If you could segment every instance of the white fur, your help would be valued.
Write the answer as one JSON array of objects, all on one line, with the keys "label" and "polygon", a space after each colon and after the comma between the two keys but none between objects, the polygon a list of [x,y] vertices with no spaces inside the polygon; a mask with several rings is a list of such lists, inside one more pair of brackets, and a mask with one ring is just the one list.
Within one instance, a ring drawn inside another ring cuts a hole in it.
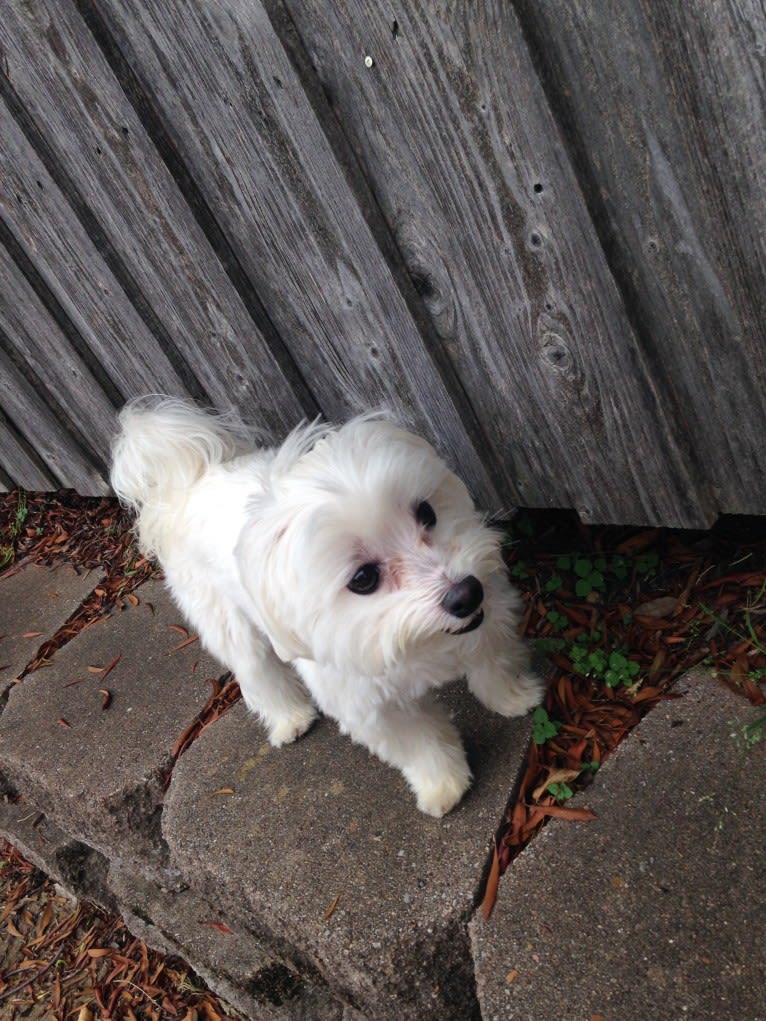
[{"label": "white fur", "polygon": [[[260,716],[275,747],[293,740],[310,728],[318,708],[338,722],[342,731],[403,772],[423,812],[439,817],[457,804],[472,780],[457,729],[429,693],[455,677],[466,676],[470,690],[491,709],[506,716],[521,715],[540,702],[543,685],[530,671],[527,653],[518,635],[519,597],[508,583],[496,533],[485,526],[465,488],[426,442],[378,416],[363,416],[337,428],[316,424],[300,424],[278,448],[259,447],[243,428],[177,399],[155,398],[126,405],[113,452],[112,485],[118,497],[136,511],[140,547],[160,561],[173,596],[209,651],[236,674],[246,705]],[[440,605],[448,590],[469,575],[483,584],[483,623],[466,634],[453,633],[480,618],[478,609],[459,619]],[[380,586],[369,595],[355,594],[347,583],[364,564],[379,564]],[[423,500],[432,505],[437,523],[429,529],[414,514]]]}]

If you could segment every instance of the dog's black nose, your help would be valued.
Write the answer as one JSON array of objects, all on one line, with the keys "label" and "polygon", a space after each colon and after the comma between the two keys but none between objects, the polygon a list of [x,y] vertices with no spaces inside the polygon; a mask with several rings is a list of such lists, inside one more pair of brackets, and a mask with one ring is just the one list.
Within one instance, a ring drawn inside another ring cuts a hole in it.
[{"label": "dog's black nose", "polygon": [[442,600],[441,604],[442,608],[452,615],[458,618],[464,618],[475,612],[481,604],[483,599],[483,586],[477,578],[469,575],[453,585],[448,591]]}]

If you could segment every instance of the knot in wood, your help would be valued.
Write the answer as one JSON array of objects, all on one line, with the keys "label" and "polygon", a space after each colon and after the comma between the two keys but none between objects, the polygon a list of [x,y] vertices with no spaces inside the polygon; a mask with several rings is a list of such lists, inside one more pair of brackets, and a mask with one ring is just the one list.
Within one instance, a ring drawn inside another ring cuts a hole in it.
[{"label": "knot in wood", "polygon": [[542,357],[552,368],[569,376],[573,371],[573,357],[568,343],[558,334],[547,332],[542,339]]}]

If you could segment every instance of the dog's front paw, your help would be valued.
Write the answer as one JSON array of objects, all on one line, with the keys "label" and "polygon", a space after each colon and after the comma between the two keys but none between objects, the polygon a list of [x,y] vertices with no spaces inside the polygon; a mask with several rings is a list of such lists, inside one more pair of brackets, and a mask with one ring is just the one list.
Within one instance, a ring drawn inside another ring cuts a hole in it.
[{"label": "dog's front paw", "polygon": [[470,786],[471,780],[471,775],[466,764],[464,771],[448,775],[436,782],[430,781],[418,784],[415,788],[418,809],[428,815],[439,818],[446,814],[458,804]]},{"label": "dog's front paw", "polygon": [[313,705],[307,704],[296,709],[288,715],[272,722],[268,728],[269,736],[269,743],[276,748],[294,741],[308,731],[317,717],[317,712]]},{"label": "dog's front paw", "polygon": [[545,690],[545,682],[532,673],[523,672],[518,674],[498,678],[494,675],[479,675],[469,678],[469,688],[487,708],[505,717],[521,717],[541,703]]}]

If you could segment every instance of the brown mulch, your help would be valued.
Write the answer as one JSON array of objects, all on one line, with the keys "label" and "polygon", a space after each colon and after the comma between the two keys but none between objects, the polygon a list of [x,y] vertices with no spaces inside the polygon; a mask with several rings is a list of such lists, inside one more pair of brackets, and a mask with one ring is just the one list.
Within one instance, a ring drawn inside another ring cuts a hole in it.
[{"label": "brown mulch", "polygon": [[[508,560],[512,574],[524,592],[527,606],[525,631],[552,660],[545,706],[549,722],[531,743],[518,794],[497,837],[482,906],[485,917],[491,915],[501,874],[550,817],[582,822],[594,817],[586,807],[568,807],[569,796],[591,782],[599,765],[658,701],[674,697],[672,683],[693,666],[704,663],[727,685],[757,706],[766,703],[766,521],[762,519],[722,519],[711,532],[698,533],[652,529],[591,528],[581,525],[573,515],[521,516],[513,525]],[[760,740],[766,727],[766,715],[750,737]],[[616,653],[617,678],[608,671]]]},{"label": "brown mulch", "polygon": [[[605,758],[655,704],[673,696],[672,683],[693,665],[704,662],[726,683],[758,706],[766,703],[766,523],[760,520],[723,520],[715,530],[703,533],[585,527],[571,514],[528,512],[514,518],[506,550],[509,568],[526,601],[525,630],[551,662],[544,712],[536,713],[533,739],[519,789],[498,836],[483,904],[485,915],[492,911],[498,880],[510,862],[551,817],[587,821],[590,810],[568,805],[572,793],[588,784]],[[0,848],[0,948],[0,1014],[4,1019],[48,1017],[63,1021],[93,1021],[97,1018],[200,1021],[229,1017],[217,999],[201,988],[183,963],[164,960],[131,936],[120,922],[89,906],[72,907],[10,847]],[[74,617],[39,652],[37,663],[104,613],[134,598],[133,590],[157,570],[134,550],[128,518],[113,500],[12,493],[0,496],[0,566],[10,570],[28,560],[50,564],[65,560],[80,568],[101,568],[103,581]],[[238,696],[235,683],[215,689],[206,708],[179,739],[173,754],[179,755],[210,722],[226,711]]]},{"label": "brown mulch", "polygon": [[182,961],[157,954],[132,936],[121,922],[92,905],[73,902],[58,893],[51,882],[26,861],[10,845],[0,841],[0,888],[3,906],[0,912],[0,1016],[6,1021],[35,1021],[45,1019],[88,1021],[111,1019],[123,1021],[164,1021],[171,1018],[181,1021],[225,1021],[232,1018]]}]

